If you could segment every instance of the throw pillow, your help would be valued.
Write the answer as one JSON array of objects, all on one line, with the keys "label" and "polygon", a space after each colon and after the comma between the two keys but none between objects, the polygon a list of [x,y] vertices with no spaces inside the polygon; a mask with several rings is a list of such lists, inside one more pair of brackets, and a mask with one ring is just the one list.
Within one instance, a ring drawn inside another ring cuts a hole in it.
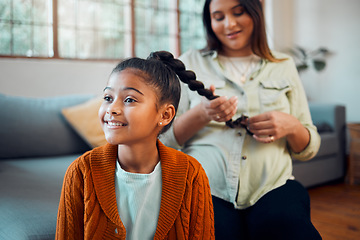
[{"label": "throw pillow", "polygon": [[107,142],[99,121],[98,115],[98,111],[100,107],[103,100],[100,96],[90,100],[82,104],[63,109],[62,113],[66,119],[79,135],[92,147],[97,147],[106,144]]}]

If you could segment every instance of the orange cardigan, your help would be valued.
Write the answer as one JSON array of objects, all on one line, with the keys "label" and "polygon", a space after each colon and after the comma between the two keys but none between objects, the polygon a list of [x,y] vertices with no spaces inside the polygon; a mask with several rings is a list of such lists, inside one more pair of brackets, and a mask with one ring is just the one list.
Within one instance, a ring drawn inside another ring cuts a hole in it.
[{"label": "orange cardigan", "polygon": [[[63,184],[58,212],[56,235],[56,239],[126,239],[126,231],[118,213],[115,190],[115,170],[117,155],[117,146],[108,144],[89,151],[74,161],[69,167],[66,173]],[[181,152],[165,146],[158,140],[158,147],[162,170],[162,191],[160,211],[154,239],[214,239],[214,222],[212,201],[208,179],[201,165],[193,158]]]}]

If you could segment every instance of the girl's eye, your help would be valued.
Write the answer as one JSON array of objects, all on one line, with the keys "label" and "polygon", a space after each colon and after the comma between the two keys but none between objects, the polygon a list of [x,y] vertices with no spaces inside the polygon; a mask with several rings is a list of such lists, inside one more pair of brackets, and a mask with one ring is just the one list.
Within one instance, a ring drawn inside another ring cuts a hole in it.
[{"label": "girl's eye", "polygon": [[123,101],[126,103],[131,103],[136,102],[136,100],[132,98],[128,97]]},{"label": "girl's eye", "polygon": [[104,96],[104,101],[106,101],[110,102],[111,101],[111,97],[109,96]]}]

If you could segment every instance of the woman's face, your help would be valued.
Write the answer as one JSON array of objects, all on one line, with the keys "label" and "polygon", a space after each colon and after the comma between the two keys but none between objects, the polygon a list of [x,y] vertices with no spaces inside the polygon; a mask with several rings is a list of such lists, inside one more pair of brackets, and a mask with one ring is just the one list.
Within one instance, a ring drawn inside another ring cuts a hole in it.
[{"label": "woman's face", "polygon": [[212,0],[210,4],[210,11],[211,25],[214,32],[217,37],[222,44],[221,53],[226,56],[247,56],[252,54],[251,43],[251,37],[253,32],[254,26],[253,21],[249,14],[245,10],[241,4],[239,0]]},{"label": "woman's face", "polygon": [[110,77],[107,86],[104,90],[104,100],[99,110],[99,118],[107,141],[113,145],[122,144],[129,145],[142,143],[146,144],[155,140],[161,128],[157,125],[161,120],[161,114],[157,107],[157,94],[154,89],[146,84],[144,79],[133,72],[133,71],[127,69],[117,73],[113,73]]}]

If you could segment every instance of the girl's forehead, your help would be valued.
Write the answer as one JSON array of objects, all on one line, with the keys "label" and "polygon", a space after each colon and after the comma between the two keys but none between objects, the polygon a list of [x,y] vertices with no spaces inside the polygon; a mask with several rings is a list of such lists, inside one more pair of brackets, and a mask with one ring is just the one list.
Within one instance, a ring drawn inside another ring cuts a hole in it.
[{"label": "girl's forehead", "polygon": [[140,74],[137,73],[137,72],[126,69],[119,72],[112,73],[110,77],[108,82],[111,83],[117,83],[126,81],[127,83],[131,82],[135,84],[139,83],[140,84],[144,84],[146,83],[146,79]]},{"label": "girl's forehead", "polygon": [[157,89],[156,89],[148,83],[147,79],[146,79],[142,76],[139,75],[137,71],[133,71],[123,70],[123,71],[112,73],[104,90],[106,89],[110,89],[113,91],[117,91],[117,92],[121,91],[125,89],[136,89],[140,91],[145,95],[152,94],[156,94],[157,96],[158,92]]}]

